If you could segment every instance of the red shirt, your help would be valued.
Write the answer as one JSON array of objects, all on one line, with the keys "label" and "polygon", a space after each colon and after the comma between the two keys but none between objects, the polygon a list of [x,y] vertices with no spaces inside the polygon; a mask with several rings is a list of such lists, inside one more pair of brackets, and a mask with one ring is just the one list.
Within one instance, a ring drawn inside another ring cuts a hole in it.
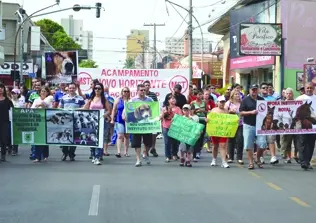
[{"label": "red shirt", "polygon": [[216,106],[213,100],[208,100],[208,102],[206,102],[206,109],[207,111],[211,111],[212,109],[216,107]]},{"label": "red shirt", "polygon": [[192,95],[188,95],[188,104],[191,104],[191,102],[196,100],[196,96]]}]

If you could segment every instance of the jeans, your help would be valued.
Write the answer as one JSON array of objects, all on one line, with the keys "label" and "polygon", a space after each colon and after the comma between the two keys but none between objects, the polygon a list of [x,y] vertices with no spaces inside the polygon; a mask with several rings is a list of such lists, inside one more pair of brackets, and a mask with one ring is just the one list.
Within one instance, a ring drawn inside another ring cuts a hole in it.
[{"label": "jeans", "polygon": [[49,146],[45,145],[36,145],[35,148],[35,157],[37,160],[41,160],[43,156],[44,159],[49,157]]},{"label": "jeans", "polygon": [[199,123],[205,125],[205,126],[202,133],[194,146],[193,157],[194,158],[196,158],[196,154],[199,154],[201,151],[204,145],[204,139],[206,131],[206,125],[205,121],[199,121]]},{"label": "jeans", "polygon": [[296,135],[296,142],[299,153],[299,157],[301,165],[309,166],[310,164],[310,162],[313,156],[315,144],[315,134],[298,134],[300,135]]},{"label": "jeans", "polygon": [[98,159],[102,158],[103,154],[103,148],[99,148],[91,147],[90,149],[92,158],[94,159]]},{"label": "jeans", "polygon": [[235,149],[236,147],[237,153],[237,160],[242,160],[243,156],[243,149],[244,145],[243,140],[243,126],[239,126],[237,130],[236,134],[234,138],[229,138],[228,143],[228,148],[229,158],[232,160],[234,160],[234,155]]},{"label": "jeans", "polygon": [[177,156],[179,150],[179,146],[180,142],[179,141],[168,136],[168,128],[163,128],[162,131],[164,137],[165,151],[165,157],[171,159],[172,156]]}]

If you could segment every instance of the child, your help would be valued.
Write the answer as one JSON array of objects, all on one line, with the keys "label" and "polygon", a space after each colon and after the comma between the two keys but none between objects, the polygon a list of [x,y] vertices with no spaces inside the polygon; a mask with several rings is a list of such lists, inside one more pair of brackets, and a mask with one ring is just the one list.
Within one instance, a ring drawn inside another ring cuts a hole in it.
[{"label": "child", "polygon": [[[222,165],[220,165],[224,168],[230,168],[226,160],[226,153],[227,155],[226,148],[227,138],[223,137],[211,137],[211,139],[213,143],[213,149],[212,153],[213,157],[211,164],[211,166],[216,166],[216,160],[219,148],[220,152],[222,160]],[[228,112],[225,108],[225,106],[226,100],[224,96],[220,96],[217,101],[218,107],[215,108],[211,110],[211,112],[218,113],[224,113],[228,114]]]},{"label": "child", "polygon": [[[181,142],[179,147],[180,147],[181,156],[180,159],[180,166],[183,166],[192,167],[191,160],[191,155],[194,149],[194,146],[189,145]],[[195,107],[193,105],[185,104],[182,109],[183,115],[185,117],[191,119],[196,122],[199,123],[199,118],[198,116],[194,114]]]}]

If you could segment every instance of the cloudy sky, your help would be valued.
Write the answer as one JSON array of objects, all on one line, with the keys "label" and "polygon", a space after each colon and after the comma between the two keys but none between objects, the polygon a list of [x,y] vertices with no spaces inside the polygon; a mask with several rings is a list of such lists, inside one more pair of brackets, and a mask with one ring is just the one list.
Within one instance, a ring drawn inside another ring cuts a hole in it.
[{"label": "cloudy sky", "polygon": [[[84,23],[84,29],[93,31],[94,35],[94,58],[101,67],[121,67],[125,57],[126,37],[129,33],[131,29],[150,29],[150,44],[153,45],[153,28],[143,26],[144,23],[165,23],[165,27],[157,27],[157,46],[158,50],[163,50],[164,46],[165,38],[171,36],[182,37],[187,25],[183,20],[187,15],[187,12],[180,8],[176,7],[181,16],[177,12],[170,4],[166,4],[164,0],[99,0],[102,4],[105,10],[101,12],[101,18],[95,18],[95,10],[90,10],[75,12],[71,10],[32,19],[35,20],[48,18],[60,23],[61,18],[66,18],[72,14],[75,19],[83,19]],[[218,36],[211,35],[207,31],[208,25],[226,11],[226,10],[238,0],[193,0],[194,14],[201,24],[207,24],[201,27],[205,38],[215,41],[218,40]],[[28,14],[55,3],[55,0],[5,0],[2,2],[10,2],[23,4],[24,8]],[[83,0],[60,0],[60,5],[45,11],[46,12],[71,7],[75,4],[86,5],[90,2],[93,6],[98,0],[91,1]],[[189,0],[174,0],[174,2],[188,8]],[[202,36],[197,28],[194,32],[194,37],[200,38]],[[193,26],[198,26],[195,22]]]}]

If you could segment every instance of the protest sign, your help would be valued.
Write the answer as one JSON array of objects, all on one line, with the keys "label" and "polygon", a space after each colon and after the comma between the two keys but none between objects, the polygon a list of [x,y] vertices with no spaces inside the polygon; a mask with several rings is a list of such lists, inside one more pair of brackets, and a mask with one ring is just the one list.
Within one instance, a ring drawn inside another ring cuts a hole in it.
[{"label": "protest sign", "polygon": [[316,133],[316,101],[312,101],[308,100],[304,101],[300,100],[294,101],[257,101],[257,108],[258,112],[256,120],[256,134],[259,135],[299,134],[309,134]]},{"label": "protest sign", "polygon": [[97,68],[79,68],[78,80],[80,83],[80,88],[83,93],[90,93],[92,90],[90,85],[93,79],[97,79],[106,87],[110,88],[109,95],[115,98],[120,97],[121,93],[121,89],[124,87],[129,87],[131,91],[131,97],[136,96],[137,90],[137,85],[142,83],[147,80],[151,82],[151,90],[156,94],[160,101],[164,100],[166,95],[171,92],[176,84],[180,84],[182,87],[181,94],[187,95],[189,91],[189,69],[150,69],[146,70],[136,69],[119,69]]},{"label": "protest sign", "polygon": [[160,107],[159,102],[147,102],[143,101],[145,102],[126,102],[125,105],[125,116],[126,118],[125,122],[126,130],[127,133],[138,134],[143,134],[150,133],[161,132],[161,124],[159,116],[160,114]]},{"label": "protest sign", "polygon": [[71,111],[60,109],[30,109],[12,108],[12,115],[11,129],[12,133],[12,144],[15,145],[23,144],[40,145],[73,145],[103,147],[103,142],[104,120],[103,118],[104,110],[75,110]]},{"label": "protest sign", "polygon": [[188,145],[194,146],[197,141],[201,135],[205,126],[190,119],[183,116],[182,116],[175,114],[175,116],[173,117],[171,125],[168,132],[168,136],[177,140],[183,143],[190,144]]},{"label": "protest sign", "polygon": [[231,138],[235,137],[236,132],[238,128],[239,122],[239,117],[236,115],[231,114],[217,113],[212,112],[207,115],[208,121],[206,131],[209,136],[218,137],[222,137]]}]

